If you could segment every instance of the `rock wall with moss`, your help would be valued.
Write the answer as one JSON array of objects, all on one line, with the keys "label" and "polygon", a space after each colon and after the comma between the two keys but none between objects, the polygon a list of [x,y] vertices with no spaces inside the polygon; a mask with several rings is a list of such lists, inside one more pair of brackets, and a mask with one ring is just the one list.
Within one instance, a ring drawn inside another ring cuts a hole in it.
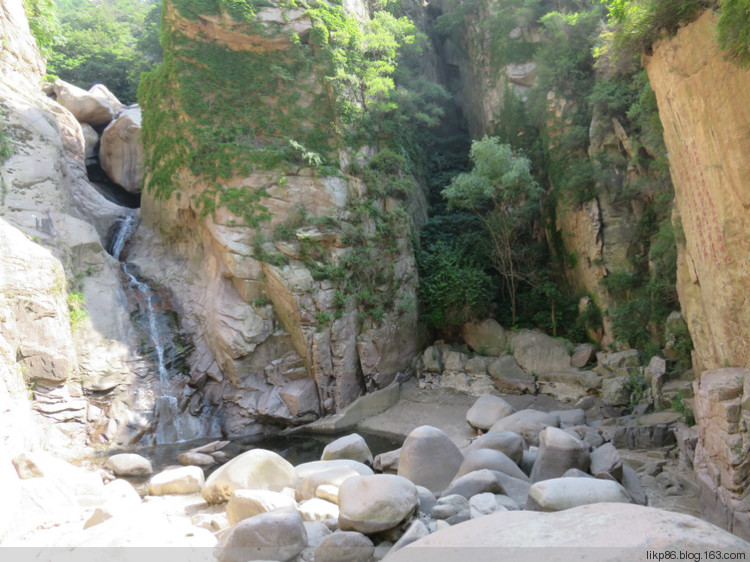
[{"label": "rock wall with moss", "polygon": [[606,55],[594,57],[608,13],[601,5],[577,1],[477,0],[459,3],[446,0],[432,5],[437,30],[454,76],[452,90],[465,112],[472,137],[497,136],[530,158],[539,182],[547,188],[540,237],[546,239],[552,258],[549,266],[553,278],[580,306],[577,323],[602,346],[648,347],[652,353],[668,344],[663,328],[669,313],[679,308],[674,287],[674,234],[670,220],[672,192],[655,101],[646,76],[635,68],[622,73]]},{"label": "rock wall with moss", "polygon": [[417,349],[416,270],[410,239],[411,224],[424,213],[424,196],[396,153],[378,150],[382,136],[376,119],[391,85],[388,69],[395,47],[377,42],[377,37],[393,40],[404,21],[370,11],[365,5],[316,2],[304,3],[202,2],[166,1],[163,19],[164,64],[142,80],[140,97],[144,113],[144,137],[148,169],[142,205],[143,227],[131,257],[147,275],[170,287],[181,305],[184,324],[196,342],[190,383],[221,412],[227,434],[247,433],[259,422],[298,424],[339,410],[365,392],[386,386],[408,366]]}]

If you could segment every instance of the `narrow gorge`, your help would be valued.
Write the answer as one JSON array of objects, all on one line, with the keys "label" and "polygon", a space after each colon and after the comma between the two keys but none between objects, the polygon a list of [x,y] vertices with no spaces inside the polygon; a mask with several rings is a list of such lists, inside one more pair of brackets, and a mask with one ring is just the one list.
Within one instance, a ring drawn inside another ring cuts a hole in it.
[{"label": "narrow gorge", "polygon": [[[665,24],[654,15],[654,33],[632,48],[619,42],[630,11],[614,2],[500,0],[245,2],[167,0],[153,3],[163,52],[137,80],[137,104],[124,105],[106,84],[72,84],[50,74],[49,51],[38,38],[38,2],[0,0],[0,491],[23,507],[20,514],[0,512],[0,544],[32,541],[77,509],[88,528],[118,517],[116,509],[88,518],[113,477],[127,476],[146,503],[168,494],[203,494],[191,518],[197,547],[218,544],[216,558],[229,560],[247,505],[232,490],[286,494],[262,499],[267,535],[276,523],[291,537],[303,521],[325,523],[334,533],[357,532],[368,541],[362,559],[419,559],[405,544],[464,546],[489,531],[490,517],[513,529],[515,514],[542,528],[530,512],[554,511],[563,530],[576,510],[585,521],[648,517],[665,533],[698,519],[670,519],[665,509],[699,516],[735,536],[698,521],[694,548],[716,543],[743,552],[750,539],[750,375],[748,279],[750,70],[726,54],[726,3],[696,1]],[[264,451],[263,438],[330,441],[319,462],[353,462],[323,469]],[[165,492],[149,469],[121,469],[113,459],[132,453],[167,456],[186,473]],[[368,477],[385,491],[394,520],[381,528],[352,508],[353,496],[369,498]],[[65,493],[27,484],[53,471],[68,475],[76,496],[42,508],[37,492],[60,499]],[[558,506],[572,477],[595,477],[602,499]],[[501,460],[476,450],[477,431],[503,440]],[[276,559],[314,560],[311,525],[297,551]],[[58,459],[98,471],[75,477]],[[250,471],[245,485],[231,479],[231,465]],[[351,435],[355,430],[368,438],[372,451]],[[487,547],[512,538],[486,536]],[[647,547],[659,541],[640,527]],[[301,507],[324,497],[332,505]]]}]

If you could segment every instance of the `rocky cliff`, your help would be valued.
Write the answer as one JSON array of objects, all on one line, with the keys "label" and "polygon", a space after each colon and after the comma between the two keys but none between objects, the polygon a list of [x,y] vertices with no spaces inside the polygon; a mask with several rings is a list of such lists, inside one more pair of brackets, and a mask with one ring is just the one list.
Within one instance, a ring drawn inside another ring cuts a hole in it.
[{"label": "rocky cliff", "polygon": [[657,98],[670,160],[670,167],[684,243],[679,245],[678,286],[681,306],[695,344],[694,362],[698,371],[709,370],[696,384],[696,411],[701,437],[695,463],[702,490],[703,502],[711,519],[745,537],[750,536],[747,501],[749,438],[747,425],[748,379],[745,369],[719,369],[723,367],[747,367],[750,360],[750,306],[748,302],[748,254],[750,250],[750,224],[748,220],[750,164],[746,155],[750,152],[750,72],[724,59],[716,41],[716,16],[707,11],[695,22],[681,29],[673,38],[658,42],[645,64]]},{"label": "rocky cliff", "polygon": [[[142,201],[143,224],[130,257],[150,277],[171,288],[195,345],[190,384],[221,410],[227,434],[248,433],[258,421],[298,424],[337,411],[365,392],[386,386],[408,366],[417,349],[416,268],[408,237],[410,218],[405,210],[421,199],[419,190],[401,171],[384,182],[375,165],[368,165],[376,150],[351,141],[358,132],[346,112],[361,113],[367,100],[339,80],[347,56],[330,28],[333,22],[356,36],[358,27],[369,18],[365,5],[330,6],[316,3],[308,11],[274,4],[249,15],[223,12],[196,14],[187,2],[165,3],[165,64],[145,81],[143,100],[145,144],[150,164]],[[401,194],[390,187],[401,181],[411,192]]]},{"label": "rocky cliff", "polygon": [[136,389],[146,366],[135,351],[139,342],[121,286],[118,263],[104,251],[109,229],[120,216],[134,213],[108,201],[87,181],[84,163],[84,140],[81,125],[70,112],[48,97],[41,90],[45,65],[31,36],[22,1],[3,1],[0,22],[3,47],[0,57],[0,105],[2,109],[0,132],[10,152],[0,170],[0,343],[2,350],[2,441],[12,451],[41,446],[74,457],[89,443],[128,443],[138,431],[133,428],[148,421],[148,407],[136,404]]}]

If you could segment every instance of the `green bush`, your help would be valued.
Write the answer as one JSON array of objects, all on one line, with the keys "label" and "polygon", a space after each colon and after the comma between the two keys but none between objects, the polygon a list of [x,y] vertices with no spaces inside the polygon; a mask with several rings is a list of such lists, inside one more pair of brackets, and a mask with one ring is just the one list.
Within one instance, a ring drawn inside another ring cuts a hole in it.
[{"label": "green bush", "polygon": [[722,0],[720,4],[720,16],[717,26],[719,43],[729,58],[734,60],[744,67],[748,67],[750,63],[750,0]]}]

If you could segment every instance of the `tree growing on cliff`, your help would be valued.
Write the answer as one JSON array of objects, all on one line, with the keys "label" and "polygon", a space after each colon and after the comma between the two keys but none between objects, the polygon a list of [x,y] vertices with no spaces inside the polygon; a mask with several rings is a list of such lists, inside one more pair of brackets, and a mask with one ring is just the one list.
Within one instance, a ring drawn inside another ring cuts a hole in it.
[{"label": "tree growing on cliff", "polygon": [[532,176],[530,160],[524,156],[514,152],[510,145],[502,144],[497,137],[486,137],[479,141],[473,141],[469,156],[473,166],[471,171],[457,175],[441,193],[447,201],[449,209],[463,209],[476,215],[482,223],[491,243],[491,263],[501,278],[510,303],[512,323],[516,323],[516,298],[519,284],[525,283],[533,285],[536,275],[533,253],[531,246],[533,221],[540,208],[542,189]]}]

